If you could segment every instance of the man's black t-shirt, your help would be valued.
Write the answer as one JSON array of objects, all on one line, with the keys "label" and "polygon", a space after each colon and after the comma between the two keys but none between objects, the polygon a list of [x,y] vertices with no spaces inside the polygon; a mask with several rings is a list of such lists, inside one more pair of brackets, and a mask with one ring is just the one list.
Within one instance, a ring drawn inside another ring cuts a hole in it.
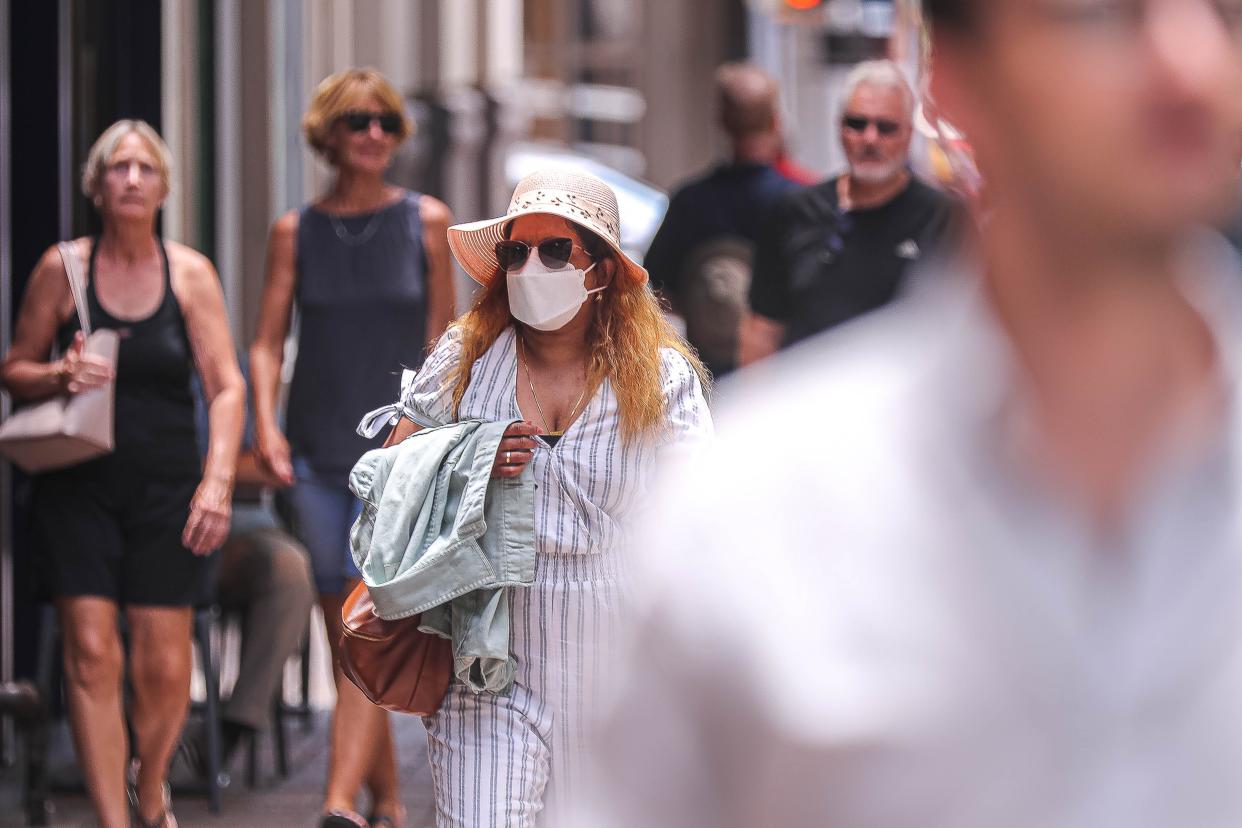
[{"label": "man's black t-shirt", "polygon": [[750,297],[753,312],[785,325],[785,346],[794,343],[891,302],[908,267],[927,256],[945,240],[954,210],[951,198],[912,177],[908,186],[887,204],[871,209],[844,212],[840,211],[836,178],[786,196],[774,208],[758,246]]},{"label": "man's black t-shirt", "polygon": [[664,219],[644,258],[644,264],[650,275],[652,287],[675,298],[680,288],[678,281],[688,257],[697,246],[721,236],[734,236],[758,243],[767,216],[780,197],[801,187],[780,174],[773,166],[764,164],[730,163],[718,166],[706,174],[680,187],[672,197]]}]

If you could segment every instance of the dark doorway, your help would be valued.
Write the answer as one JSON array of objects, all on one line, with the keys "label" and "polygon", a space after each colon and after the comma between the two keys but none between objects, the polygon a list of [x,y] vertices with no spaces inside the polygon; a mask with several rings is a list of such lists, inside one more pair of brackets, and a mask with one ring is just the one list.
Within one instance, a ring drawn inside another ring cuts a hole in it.
[{"label": "dark doorway", "polygon": [[[142,118],[159,130],[161,123],[161,0],[71,0],[68,60],[62,65],[60,30],[62,2],[43,0],[36,2],[9,2],[3,37],[9,37],[11,91],[10,192],[0,194],[11,206],[11,246],[12,282],[7,287],[15,316],[30,274],[42,253],[61,238],[61,193],[67,193],[72,235],[98,232],[98,221],[79,188],[80,173],[89,148],[101,131],[119,118]],[[0,492],[0,508],[12,509],[14,537],[13,609],[15,675],[30,676],[33,672],[38,620],[37,588],[32,565],[38,554],[25,522],[23,504],[28,482],[15,472],[12,492]],[[63,135],[60,119],[62,66],[68,70],[67,130]],[[63,141],[68,141],[69,168],[61,170],[60,151]]]}]

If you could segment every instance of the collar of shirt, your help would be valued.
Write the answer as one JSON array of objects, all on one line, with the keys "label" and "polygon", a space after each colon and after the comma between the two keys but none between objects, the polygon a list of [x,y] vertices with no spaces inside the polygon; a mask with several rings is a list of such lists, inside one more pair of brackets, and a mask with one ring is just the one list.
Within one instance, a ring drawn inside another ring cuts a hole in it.
[{"label": "collar of shirt", "polygon": [[[963,255],[912,279],[907,298],[920,306],[930,343],[939,341],[933,369],[927,373],[928,394],[942,397],[940,434],[956,435],[953,448],[984,467],[986,477],[1016,479],[1029,495],[1037,488],[1028,467],[1029,458],[1038,451],[1029,401],[1012,346],[983,292],[979,260]],[[1212,469],[1212,475],[1242,476],[1230,470],[1242,470],[1242,422],[1239,416],[1238,385],[1242,364],[1242,273],[1237,256],[1221,236],[1204,231],[1187,242],[1178,288],[1204,321],[1215,344],[1219,396],[1210,401],[1213,430],[1206,436],[1201,428],[1178,428],[1153,450],[1148,472],[1137,488],[1129,515],[1143,515],[1174,486]],[[1070,500],[1045,489],[1043,494],[1076,511]]]}]

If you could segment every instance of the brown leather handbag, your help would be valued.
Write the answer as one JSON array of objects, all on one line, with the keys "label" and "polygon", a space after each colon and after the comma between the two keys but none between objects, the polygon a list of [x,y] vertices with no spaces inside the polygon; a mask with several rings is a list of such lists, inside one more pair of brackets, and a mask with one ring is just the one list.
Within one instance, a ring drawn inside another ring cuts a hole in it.
[{"label": "brown leather handbag", "polygon": [[453,676],[452,642],[439,636],[418,630],[419,616],[393,621],[382,620],[374,611],[374,605],[366,585],[360,582],[348,596],[342,607],[341,667],[344,673],[373,703],[390,711],[426,716],[434,714],[441,705]]}]

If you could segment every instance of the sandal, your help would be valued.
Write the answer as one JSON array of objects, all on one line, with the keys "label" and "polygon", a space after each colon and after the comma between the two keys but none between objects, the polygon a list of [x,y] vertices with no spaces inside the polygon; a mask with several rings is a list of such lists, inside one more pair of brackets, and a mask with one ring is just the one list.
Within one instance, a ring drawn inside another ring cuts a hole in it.
[{"label": "sandal", "polygon": [[126,780],[126,790],[131,812],[131,825],[137,828],[178,828],[178,823],[171,810],[171,790],[168,782],[164,783],[162,790],[163,808],[161,814],[153,821],[148,822],[142,817],[136,784],[138,764],[136,759],[131,764]]},{"label": "sandal", "polygon": [[175,817],[169,808],[166,806],[162,813],[155,821],[149,822],[143,820],[141,816],[137,814],[134,815],[132,825],[136,828],[178,828],[178,823]]},{"label": "sandal", "polygon": [[396,813],[386,813],[378,811],[373,811],[369,818],[370,828],[403,828],[405,820],[405,810],[402,806]]},{"label": "sandal", "polygon": [[356,812],[347,810],[334,810],[323,815],[319,823],[319,828],[370,828],[369,822]]},{"label": "sandal", "polygon": [[171,809],[171,793],[169,785],[165,783],[163,787],[163,808],[161,814],[152,821],[148,821],[143,818],[140,810],[136,788],[131,784],[127,784],[127,791],[129,798],[131,810],[131,825],[135,828],[178,828],[178,823]]}]

